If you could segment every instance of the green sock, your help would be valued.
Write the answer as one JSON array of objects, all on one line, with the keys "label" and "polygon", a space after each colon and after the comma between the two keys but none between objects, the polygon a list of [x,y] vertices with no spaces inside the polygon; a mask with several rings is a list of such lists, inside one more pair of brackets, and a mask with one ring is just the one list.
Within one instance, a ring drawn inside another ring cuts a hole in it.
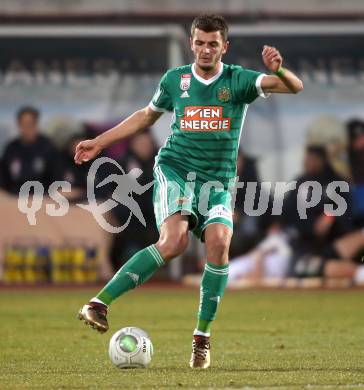
[{"label": "green sock", "polygon": [[206,333],[210,333],[211,323],[215,319],[218,305],[224,293],[228,278],[229,266],[228,264],[219,266],[208,262],[207,261],[201,283],[200,296],[200,305],[198,315],[198,321],[196,331]]},{"label": "green sock", "polygon": [[152,245],[138,252],[124,264],[114,276],[101,291],[97,294],[96,298],[104,303],[108,305],[119,296],[132,289],[144,283],[154,274],[156,270],[164,265],[164,261],[159,252],[154,245]]}]

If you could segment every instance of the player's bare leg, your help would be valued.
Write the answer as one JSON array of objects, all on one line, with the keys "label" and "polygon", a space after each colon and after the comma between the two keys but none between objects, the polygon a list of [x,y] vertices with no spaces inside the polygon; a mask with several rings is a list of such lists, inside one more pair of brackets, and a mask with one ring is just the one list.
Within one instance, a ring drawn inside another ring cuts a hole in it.
[{"label": "player's bare leg", "polygon": [[78,314],[78,318],[101,333],[106,332],[109,328],[106,316],[109,306],[113,300],[128,291],[144,283],[162,266],[168,261],[182,254],[188,244],[188,218],[177,213],[165,219],[161,227],[161,233],[158,242],[137,253],[130,259],[123,266],[114,276],[104,288],[87,304],[82,307]]},{"label": "player's bare leg", "polygon": [[167,218],[166,219],[161,226],[159,239],[156,245],[156,247],[163,258],[167,261],[169,261],[178,256],[182,254],[186,249],[188,245],[188,217],[184,216],[179,213],[175,213]]},{"label": "player's bare leg", "polygon": [[208,225],[205,231],[205,240],[207,261],[205,267],[205,269],[201,283],[201,292],[200,307],[197,326],[194,332],[194,336],[192,344],[192,352],[190,362],[190,367],[205,369],[210,366],[210,332],[211,322],[215,319],[217,308],[223,295],[227,283],[228,271],[228,255],[232,232],[228,226],[220,223]]}]

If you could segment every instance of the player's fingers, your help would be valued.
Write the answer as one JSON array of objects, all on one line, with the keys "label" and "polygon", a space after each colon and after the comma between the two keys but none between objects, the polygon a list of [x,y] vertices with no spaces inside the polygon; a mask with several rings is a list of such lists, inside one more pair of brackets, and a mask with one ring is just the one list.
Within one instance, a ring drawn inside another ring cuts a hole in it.
[{"label": "player's fingers", "polygon": [[269,46],[264,46],[262,53],[262,55],[266,55],[271,51],[271,47]]},{"label": "player's fingers", "polygon": [[269,54],[269,58],[272,58],[277,56],[278,55],[280,54],[276,52],[272,52]]},{"label": "player's fingers", "polygon": [[273,54],[271,54],[266,57],[268,61],[272,61],[272,60],[275,56],[274,52]]},{"label": "player's fingers", "polygon": [[269,60],[276,54],[274,50],[269,51],[266,55],[266,56]]},{"label": "player's fingers", "polygon": [[76,160],[79,156],[81,152],[80,150],[76,151],[78,150],[75,151],[74,159]]},{"label": "player's fingers", "polygon": [[270,57],[274,60],[282,60],[282,56],[278,53],[276,53]]},{"label": "player's fingers", "polygon": [[279,55],[281,55],[280,51],[276,49],[275,52]]},{"label": "player's fingers", "polygon": [[279,56],[277,57],[281,57],[280,53],[277,51],[272,51],[269,55],[270,58],[273,58]]},{"label": "player's fingers", "polygon": [[271,53],[271,57],[273,58],[277,57],[281,57],[280,53],[277,51],[275,51]]},{"label": "player's fingers", "polygon": [[84,148],[84,142],[82,141],[83,142],[78,143],[75,150],[76,153],[80,151]]},{"label": "player's fingers", "polygon": [[283,58],[279,55],[276,55],[272,57],[271,60],[272,61],[281,61],[282,59]]},{"label": "player's fingers", "polygon": [[82,163],[82,159],[83,153],[84,152],[80,151],[76,153],[74,159],[74,160],[77,164],[81,164]]}]

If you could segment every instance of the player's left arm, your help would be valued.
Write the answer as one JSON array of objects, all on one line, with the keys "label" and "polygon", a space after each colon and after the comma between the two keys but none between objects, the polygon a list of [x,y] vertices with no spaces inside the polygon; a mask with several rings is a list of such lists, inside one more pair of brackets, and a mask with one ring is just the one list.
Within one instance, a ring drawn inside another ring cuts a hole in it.
[{"label": "player's left arm", "polygon": [[269,46],[265,45],[263,48],[262,54],[263,64],[272,72],[276,75],[265,75],[261,82],[261,86],[262,90],[266,93],[297,93],[303,90],[303,84],[301,80],[292,72],[287,69],[282,67],[283,58],[278,50],[274,47]]}]

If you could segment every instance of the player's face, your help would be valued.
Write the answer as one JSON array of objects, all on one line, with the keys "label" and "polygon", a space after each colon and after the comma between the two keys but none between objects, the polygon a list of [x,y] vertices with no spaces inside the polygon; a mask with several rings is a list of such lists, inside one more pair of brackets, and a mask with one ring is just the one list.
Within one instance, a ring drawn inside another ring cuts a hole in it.
[{"label": "player's face", "polygon": [[190,40],[191,46],[191,50],[193,51],[196,65],[200,68],[205,71],[210,71],[216,68],[216,66],[221,62],[222,55],[226,53],[228,46],[228,41],[224,41],[220,31],[212,32],[206,32],[202,30],[196,28],[193,35]]}]

